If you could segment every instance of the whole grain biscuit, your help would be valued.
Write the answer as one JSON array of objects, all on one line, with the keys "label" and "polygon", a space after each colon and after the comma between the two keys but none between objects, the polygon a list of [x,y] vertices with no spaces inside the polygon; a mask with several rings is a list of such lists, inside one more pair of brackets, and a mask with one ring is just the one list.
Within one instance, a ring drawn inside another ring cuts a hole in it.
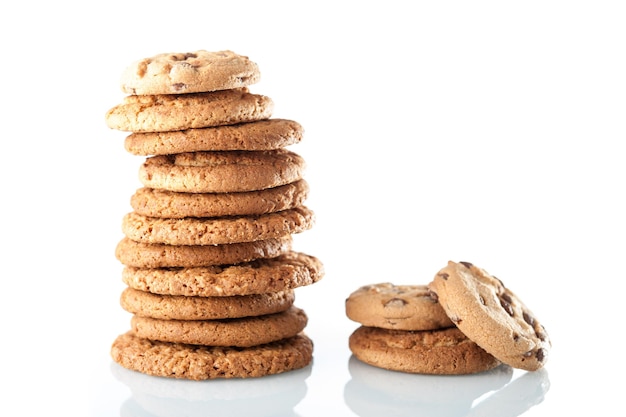
[{"label": "whole grain biscuit", "polygon": [[280,149],[300,142],[303,136],[303,127],[295,121],[283,119],[268,119],[254,122],[204,128],[165,132],[141,132],[131,133],[124,141],[125,149],[131,154],[144,156],[173,154],[186,152],[242,150],[250,151]]},{"label": "whole grain biscuit", "polygon": [[214,245],[256,241],[282,237],[288,234],[295,234],[310,229],[315,221],[315,214],[305,206],[301,206],[279,212],[253,216],[244,216],[213,218],[195,218],[173,219],[146,217],[133,212],[128,213],[123,219],[122,230],[126,237],[134,241],[153,244],[184,245]]},{"label": "whole grain biscuit", "polygon": [[206,297],[244,295],[282,291],[310,285],[319,281],[324,275],[324,267],[320,260],[313,256],[298,252],[291,251],[270,259],[259,259],[249,262],[232,265],[221,265],[201,267],[179,268],[149,268],[125,267],[122,272],[122,279],[125,284],[132,288],[157,294]]},{"label": "whole grain biscuit", "polygon": [[454,326],[435,298],[431,297],[431,293],[426,285],[398,285],[390,283],[378,283],[363,286],[354,291],[345,301],[346,314],[348,318],[365,326],[379,327],[388,329],[409,330],[430,330]]},{"label": "whole grain biscuit", "polygon": [[118,244],[115,250],[116,257],[122,264],[142,268],[179,267],[191,267],[238,264],[259,259],[274,258],[291,250],[293,239],[290,234],[276,238],[248,242],[214,245],[179,245],[175,246],[162,244],[151,244],[132,241],[125,237]]},{"label": "whole grain biscuit", "polygon": [[547,360],[552,343],[544,327],[535,316],[512,291],[505,287],[501,280],[470,263],[449,261],[447,266],[440,270],[429,285],[430,289],[437,294],[440,304],[457,327],[472,340],[501,361],[513,367],[531,371],[542,368]]},{"label": "whole grain biscuit", "polygon": [[247,88],[240,88],[220,91],[202,93],[159,95],[133,95],[125,97],[123,102],[111,108],[105,115],[105,120],[108,128],[130,132],[160,132],[202,128],[242,123],[268,119],[272,116],[274,105],[272,99],[266,96],[250,93]]},{"label": "whole grain biscuit", "polygon": [[146,187],[180,192],[203,193],[221,193],[255,191],[285,185],[301,179],[306,167],[305,161],[300,155],[285,149],[264,151],[232,151],[196,152],[154,156],[147,159],[139,168],[139,180]]},{"label": "whole grain biscuit", "polygon": [[301,332],[306,326],[308,319],[304,311],[292,305],[289,309],[283,312],[260,316],[230,319],[206,320],[161,320],[133,315],[131,319],[131,329],[139,337],[166,342],[213,346],[247,347],[269,343],[294,336]]},{"label": "whole grain biscuit", "polygon": [[264,315],[278,313],[286,310],[293,305],[295,299],[294,290],[288,290],[270,293],[246,295],[214,297],[180,296],[160,295],[129,288],[124,289],[120,297],[120,303],[123,309],[138,316],[166,320],[209,320],[235,318]]},{"label": "whole grain biscuit", "polygon": [[177,94],[203,92],[237,88],[254,84],[260,80],[260,71],[257,64],[253,62],[247,57],[228,50],[213,52],[202,50],[192,52],[178,53],[164,53],[135,61],[124,70],[121,77],[121,88],[124,93],[136,95]]},{"label": "whole grain biscuit", "polygon": [[136,213],[150,217],[178,218],[191,217],[212,217],[265,214],[293,208],[304,204],[308,196],[309,190],[308,182],[302,179],[292,183],[276,187],[256,191],[229,193],[187,193],[162,190],[144,187],[138,189],[131,197],[131,206]]},{"label": "whole grain biscuit", "polygon": [[470,374],[485,371],[493,368],[501,364],[498,360],[468,338],[456,327],[435,330],[411,331],[385,329],[374,327],[360,326],[349,336],[349,347],[354,356],[363,362],[380,368],[410,373],[448,375]]},{"label": "whole grain biscuit", "polygon": [[303,368],[312,363],[313,345],[312,340],[302,333],[292,337],[267,344],[244,348],[199,346],[156,341],[138,337],[130,331],[117,337],[111,346],[111,356],[114,361],[125,368],[150,375],[163,377],[194,380],[203,380],[227,378],[245,378],[272,375]]}]

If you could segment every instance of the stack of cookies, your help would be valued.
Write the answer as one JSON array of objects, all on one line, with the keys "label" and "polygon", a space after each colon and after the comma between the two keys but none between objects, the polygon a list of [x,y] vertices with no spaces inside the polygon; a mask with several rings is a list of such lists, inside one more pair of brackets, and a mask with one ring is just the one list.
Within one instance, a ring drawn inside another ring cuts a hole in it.
[{"label": "stack of cookies", "polygon": [[395,285],[391,283],[381,283],[363,286],[350,294],[345,303],[347,317],[361,325],[349,337],[349,347],[355,357],[365,363],[385,369],[414,373],[447,375],[476,373],[492,369],[503,363],[515,368],[532,371],[542,368],[547,360],[551,342],[544,327],[514,293],[504,286],[502,281],[470,263],[450,261],[446,267],[442,268],[428,285]]},{"label": "stack of cookies", "polygon": [[295,121],[271,118],[274,103],[269,97],[251,93],[247,87],[260,79],[259,67],[247,58],[230,51],[199,52],[162,54],[133,63],[122,75],[122,89],[127,95],[123,102],[107,111],[106,122],[110,128],[131,133],[125,139],[125,149],[132,154],[147,157],[139,169],[140,187],[131,198],[132,210],[122,220],[123,237],[114,253],[123,266],[122,279],[127,286],[121,294],[121,307],[132,314],[131,329],[114,340],[111,352],[114,361],[126,368],[151,375],[196,380],[270,375],[305,367],[312,361],[313,343],[304,333],[308,318],[304,311],[294,305],[296,288],[315,283],[323,277],[323,265],[316,257],[292,250],[292,235],[310,229],[314,223],[314,213],[304,205],[309,189],[303,177],[305,162],[299,155],[286,148],[302,140],[303,127]]}]

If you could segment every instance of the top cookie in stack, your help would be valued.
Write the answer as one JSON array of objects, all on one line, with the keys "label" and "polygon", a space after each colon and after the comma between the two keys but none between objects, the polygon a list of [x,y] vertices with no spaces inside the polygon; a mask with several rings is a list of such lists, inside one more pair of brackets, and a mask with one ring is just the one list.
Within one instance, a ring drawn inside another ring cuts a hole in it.
[{"label": "top cookie in stack", "polygon": [[259,67],[246,57],[230,51],[211,52],[199,51],[191,53],[168,53],[137,61],[123,72],[121,84],[126,99],[106,113],[106,123],[110,128],[131,133],[126,137],[125,148],[129,153],[147,157],[138,172],[142,185],[131,198],[132,211],[124,216],[122,224],[123,238],[116,247],[116,257],[124,266],[122,277],[127,287],[121,297],[121,306],[132,314],[131,330],[115,339],[111,352],[113,359],[124,367],[151,375],[191,379],[251,377],[275,374],[307,366],[312,360],[313,343],[303,332],[308,319],[304,311],[294,306],[294,288],[317,282],[324,274],[322,263],[316,257],[292,250],[292,235],[310,229],[315,221],[314,213],[304,205],[310,187],[303,178],[305,160],[285,147],[302,141],[303,127],[295,121],[271,118],[274,103],[269,97],[251,93],[247,86],[260,81]]}]

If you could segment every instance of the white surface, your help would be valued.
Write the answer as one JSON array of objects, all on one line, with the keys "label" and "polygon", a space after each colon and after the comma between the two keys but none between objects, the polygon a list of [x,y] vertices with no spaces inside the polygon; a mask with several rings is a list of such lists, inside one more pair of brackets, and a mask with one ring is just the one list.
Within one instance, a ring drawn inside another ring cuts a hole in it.
[{"label": "white surface", "polygon": [[[139,415],[207,415],[222,406],[218,399],[192,405],[184,401],[223,392],[244,397],[251,417],[268,405],[254,395],[268,383],[215,381],[201,385],[168,381],[157,388],[183,396],[164,401],[140,378],[120,378],[108,355],[111,341],[128,327],[129,316],[118,305],[121,267],[113,256],[130,196],[139,185],[136,172],[142,160],[123,151],[123,133],[106,129],[103,113],[123,99],[117,83],[123,67],[135,59],[166,51],[231,49],[249,56],[260,65],[263,80],[251,89],[275,99],[275,116],[297,120],[307,129],[303,142],[292,149],[307,159],[311,195],[307,204],[317,213],[317,226],[296,238],[296,248],[320,257],[328,273],[322,282],[298,290],[296,304],[306,310],[310,320],[307,331],[315,342],[315,360],[312,369],[270,381],[284,394],[274,406],[285,415],[310,416],[331,415],[499,415],[552,416],[579,413],[609,414],[623,403],[618,383],[624,375],[620,338],[626,204],[623,199],[626,168],[622,144],[625,137],[625,6],[619,1],[418,2],[410,9],[400,2],[227,2],[61,2],[4,3],[0,8],[2,111],[2,261],[3,265],[2,344],[4,386],[0,414],[90,416]],[[345,318],[342,301],[358,286],[375,282],[426,283],[449,259],[474,262],[505,281],[546,325],[554,344],[545,372],[531,374],[515,371],[505,383],[501,374],[474,377],[489,392],[476,396],[461,378],[429,378],[384,372],[351,362],[346,340],[356,325]],[[433,389],[432,401],[453,397],[445,407],[420,402],[423,392]]]}]

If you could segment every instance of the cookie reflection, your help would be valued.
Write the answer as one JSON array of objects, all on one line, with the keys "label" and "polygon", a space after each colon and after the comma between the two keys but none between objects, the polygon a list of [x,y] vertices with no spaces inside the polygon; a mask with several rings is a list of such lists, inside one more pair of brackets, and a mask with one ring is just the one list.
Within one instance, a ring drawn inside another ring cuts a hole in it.
[{"label": "cookie reflection", "polygon": [[252,417],[259,416],[275,416],[298,417],[293,408],[305,397],[307,390],[306,379],[310,376],[312,364],[302,369],[258,378],[196,381],[154,377],[126,369],[113,362],[110,369],[115,377],[130,388],[132,396],[122,404],[120,411],[121,417],[162,417],[227,416],[231,417],[244,416]]},{"label": "cookie reflection", "polygon": [[542,401],[549,387],[548,375],[545,369],[535,372],[527,372],[513,380],[514,369],[504,364],[489,371],[469,375],[449,376],[412,374],[386,370],[366,364],[351,356],[348,363],[351,379],[344,387],[344,400],[347,406],[360,417],[378,417],[382,415],[446,417],[459,416],[496,416],[501,417],[516,416]]}]

